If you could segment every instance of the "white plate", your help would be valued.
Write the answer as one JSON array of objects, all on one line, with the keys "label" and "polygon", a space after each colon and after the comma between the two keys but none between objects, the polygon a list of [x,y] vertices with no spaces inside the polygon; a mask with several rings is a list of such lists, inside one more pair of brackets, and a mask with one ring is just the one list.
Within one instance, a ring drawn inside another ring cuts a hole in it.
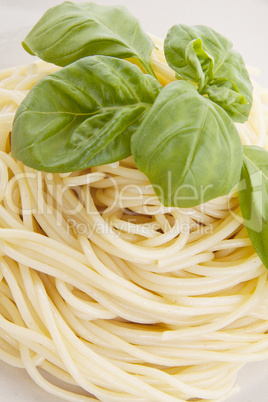
[{"label": "white plate", "polygon": [[[207,24],[232,40],[235,48],[241,52],[247,64],[257,66],[262,73],[255,79],[261,84],[268,87],[268,52],[267,48],[268,36],[268,26],[267,22],[268,8],[268,0],[166,0],[162,1],[154,0],[95,0],[100,4],[124,4],[134,14],[139,18],[145,30],[163,38],[170,26],[177,23],[194,24]],[[49,0],[44,1],[34,0],[0,0],[0,69],[14,65],[27,63],[33,60],[23,49],[20,43],[33,25],[48,7],[58,4],[61,1]],[[59,402],[61,399],[49,395],[32,382],[24,370],[13,368],[0,361],[0,377],[1,401],[10,402],[30,402],[34,401],[43,402]],[[268,361],[248,364],[240,371],[238,382],[242,389],[240,393],[227,400],[231,402],[263,402],[268,400]]]}]

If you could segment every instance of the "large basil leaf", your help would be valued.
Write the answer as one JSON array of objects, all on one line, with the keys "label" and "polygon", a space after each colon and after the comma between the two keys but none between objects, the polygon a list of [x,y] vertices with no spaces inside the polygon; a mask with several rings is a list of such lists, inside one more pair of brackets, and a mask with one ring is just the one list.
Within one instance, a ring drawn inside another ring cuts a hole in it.
[{"label": "large basil leaf", "polygon": [[226,38],[207,26],[200,25],[196,26],[176,25],[169,30],[164,43],[165,54],[167,61],[171,68],[177,72],[179,76],[197,83],[200,93],[208,95],[209,98],[224,108],[233,120],[237,122],[245,122],[249,115],[252,104],[252,85],[242,57],[239,53],[232,49],[232,43]]},{"label": "large basil leaf", "polygon": [[123,6],[105,6],[92,3],[79,3],[65,2],[49,9],[37,23],[25,39],[23,43],[24,48],[30,53],[38,56],[45,61],[51,62],[60,66],[65,66],[83,57],[91,55],[106,55],[120,58],[137,57],[147,72],[152,72],[150,61],[151,54],[154,44],[148,35],[143,31],[138,20]]},{"label": "large basil leaf", "polygon": [[66,172],[112,162],[128,156],[130,152],[130,137],[135,132],[157,96],[161,87],[157,80],[150,75],[143,74],[138,67],[124,60],[105,56],[89,56],[71,64],[39,81],[32,89],[19,107],[14,120],[11,141],[12,155],[25,164],[38,170],[54,172]]},{"label": "large basil leaf", "polygon": [[176,81],[163,88],[139,129],[132,137],[131,144],[133,155],[139,169],[148,176],[160,201],[166,206],[189,207],[203,203],[209,200],[229,193],[239,181],[242,163],[242,145],[237,131],[231,119],[225,111],[213,102],[199,94],[193,84],[187,81]]},{"label": "large basil leaf", "polygon": [[244,146],[244,159],[239,188],[239,196],[240,206],[245,225],[252,243],[254,247],[266,268],[268,268],[268,152],[265,150],[256,146]]}]

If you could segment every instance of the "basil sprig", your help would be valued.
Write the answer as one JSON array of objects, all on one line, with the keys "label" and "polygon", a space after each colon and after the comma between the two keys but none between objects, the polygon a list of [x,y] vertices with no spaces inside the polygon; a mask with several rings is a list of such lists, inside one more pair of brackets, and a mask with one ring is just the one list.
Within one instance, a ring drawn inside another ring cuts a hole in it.
[{"label": "basil sprig", "polygon": [[176,71],[179,76],[185,79],[190,80],[198,84],[198,89],[201,94],[206,94],[212,100],[220,105],[230,116],[235,122],[245,122],[248,118],[252,103],[252,86],[243,60],[240,54],[232,48],[232,43],[226,38],[209,27],[201,25],[194,26],[178,25],[174,25],[169,31],[164,43],[165,56],[170,67]]},{"label": "basil sprig", "polygon": [[[64,67],[58,72],[48,76],[35,85],[19,108],[15,117],[11,141],[12,155],[27,165],[40,170],[55,172],[73,171],[122,159],[132,153],[138,166],[149,178],[161,202],[167,206],[173,205],[181,207],[194,206],[230,192],[238,182],[242,166],[242,146],[235,127],[225,110],[235,116],[236,102],[249,107],[249,103],[241,92],[243,78],[247,89],[252,88],[249,79],[237,73],[241,58],[233,49],[230,41],[209,28],[203,26],[193,27],[178,25],[171,28],[164,43],[167,61],[178,74],[179,81],[162,88],[150,68],[150,56],[154,45],[137,20],[123,7],[100,6],[93,3],[80,3],[64,2],[46,12],[22,43],[26,49],[44,59]],[[150,74],[144,74],[130,62],[120,59],[135,56]],[[231,61],[236,72],[228,73],[227,79],[220,72],[229,71]],[[197,88],[187,81],[197,82]],[[230,99],[229,92],[236,94]]]},{"label": "basil sprig", "polygon": [[[234,50],[230,41],[209,27],[176,25],[170,29],[164,42],[164,49],[168,65],[175,71],[178,80],[162,88],[151,66],[150,59],[154,44],[150,38],[142,29],[137,19],[121,6],[103,6],[92,3],[78,3],[65,2],[48,10],[24,40],[23,45],[28,52],[64,68],[39,81],[32,89],[19,107],[14,120],[11,139],[11,151],[13,157],[36,169],[51,172],[67,172],[116,161],[132,154],[139,169],[148,176],[160,201],[166,206],[191,207],[228,193],[239,184],[239,196],[242,214],[252,243],[266,267],[268,268],[268,223],[268,152],[256,147],[243,147],[233,122],[243,122],[247,120],[252,104],[252,86],[243,60],[240,54]],[[122,58],[136,58],[146,73]]]},{"label": "basil sprig", "polygon": [[244,160],[241,175],[241,180],[239,186],[239,196],[240,206],[245,225],[253,246],[264,264],[268,269],[268,152],[260,147],[254,146],[244,146]]}]

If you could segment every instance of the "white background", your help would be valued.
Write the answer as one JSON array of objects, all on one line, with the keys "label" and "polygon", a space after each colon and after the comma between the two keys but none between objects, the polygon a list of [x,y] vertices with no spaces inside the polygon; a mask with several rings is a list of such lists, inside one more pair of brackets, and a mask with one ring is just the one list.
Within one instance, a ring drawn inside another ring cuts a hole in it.
[{"label": "white background", "polygon": [[[95,0],[96,3],[109,5],[120,4],[126,5],[131,12],[139,18],[145,30],[163,38],[171,26],[178,23],[191,24],[205,24],[215,29],[232,40],[236,49],[240,51],[248,65],[252,65],[260,69],[260,75],[255,79],[261,84],[268,87],[268,0],[165,0],[161,1],[155,0]],[[25,63],[33,59],[22,48],[20,44],[31,27],[41,16],[46,9],[61,2],[54,0],[0,0],[0,69],[13,65]],[[0,400],[4,402],[58,402],[62,400],[47,394],[35,385],[23,370],[13,368],[0,362]],[[228,400],[228,402],[264,402],[268,400],[268,361],[248,364],[242,369],[238,378],[238,383],[242,386],[242,391]]]}]

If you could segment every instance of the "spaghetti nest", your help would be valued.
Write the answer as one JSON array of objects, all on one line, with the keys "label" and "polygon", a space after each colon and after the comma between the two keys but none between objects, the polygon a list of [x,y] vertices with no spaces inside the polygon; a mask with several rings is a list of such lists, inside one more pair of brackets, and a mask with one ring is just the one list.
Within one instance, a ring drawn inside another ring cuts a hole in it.
[{"label": "spaghetti nest", "polygon": [[[15,111],[29,90],[41,77],[55,70],[55,66],[40,62],[1,72],[0,95],[0,201],[0,359],[16,367],[24,367],[35,382],[49,392],[69,401],[180,401],[193,400],[216,401],[235,392],[235,383],[237,372],[245,362],[268,358],[268,293],[267,272],[252,246],[240,215],[237,192],[194,208],[184,209],[163,207],[158,200],[147,177],[137,169],[131,157],[116,163],[67,174],[42,173],[26,167],[10,157],[10,134]],[[248,122],[237,126],[243,143],[254,144],[267,148],[268,93],[255,84],[254,105]],[[167,67],[159,50],[153,55],[153,66],[161,82],[165,84],[174,78]],[[80,388],[65,388],[66,383]]]}]

